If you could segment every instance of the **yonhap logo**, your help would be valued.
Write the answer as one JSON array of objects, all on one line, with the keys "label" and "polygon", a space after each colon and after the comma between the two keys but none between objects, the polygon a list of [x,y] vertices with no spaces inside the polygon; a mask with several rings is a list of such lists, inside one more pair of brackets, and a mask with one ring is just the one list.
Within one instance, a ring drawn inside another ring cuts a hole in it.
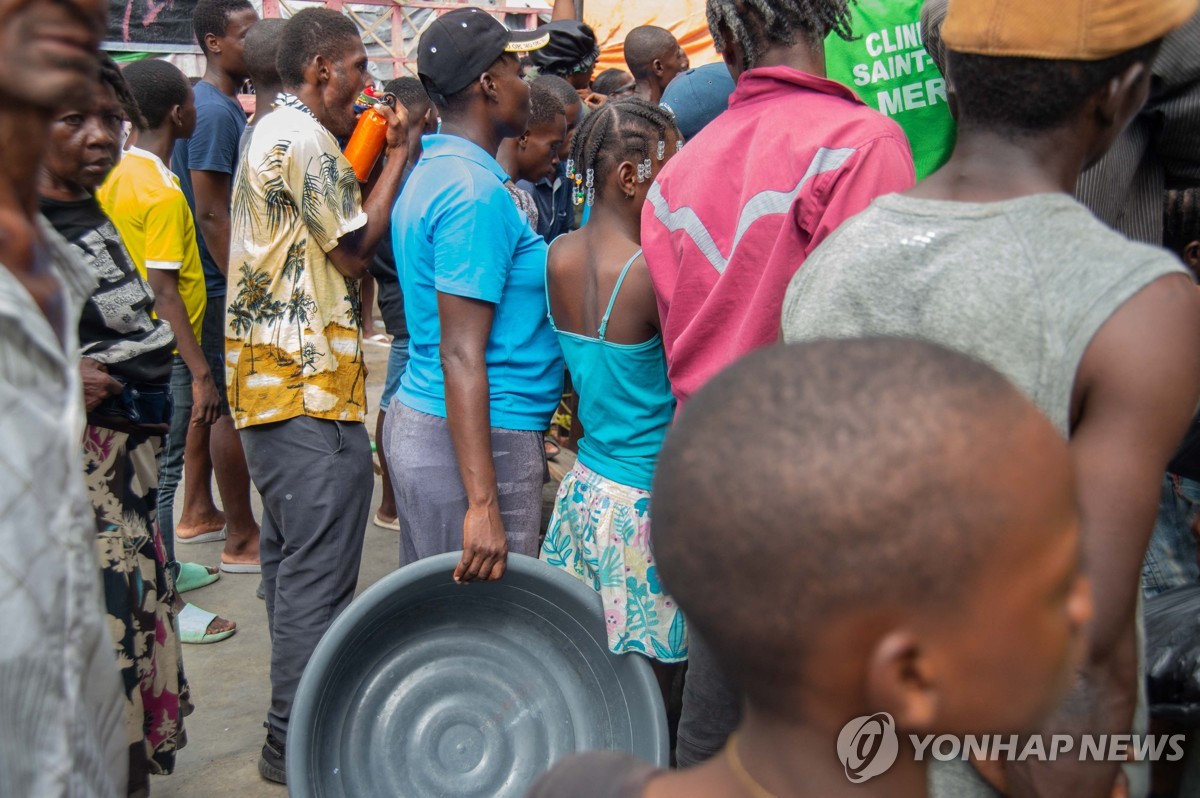
[{"label": "yonhap logo", "polygon": [[844,766],[847,779],[856,784],[865,782],[887,771],[894,763],[898,755],[899,746],[893,717],[884,711],[873,715],[856,718],[847,723],[840,732],[837,742],[837,751]]}]

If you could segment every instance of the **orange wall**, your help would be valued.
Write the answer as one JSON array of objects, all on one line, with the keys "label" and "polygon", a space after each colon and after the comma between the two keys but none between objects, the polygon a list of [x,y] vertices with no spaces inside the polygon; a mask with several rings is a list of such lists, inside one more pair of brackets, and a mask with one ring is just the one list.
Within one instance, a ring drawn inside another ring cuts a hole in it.
[{"label": "orange wall", "polygon": [[714,49],[707,25],[704,0],[675,0],[656,2],[644,0],[584,0],[584,20],[594,28],[600,41],[601,53],[596,69],[596,75],[608,68],[627,69],[623,55],[623,41],[628,32],[641,25],[655,25],[671,30],[687,53],[692,67],[717,61],[719,57]]}]

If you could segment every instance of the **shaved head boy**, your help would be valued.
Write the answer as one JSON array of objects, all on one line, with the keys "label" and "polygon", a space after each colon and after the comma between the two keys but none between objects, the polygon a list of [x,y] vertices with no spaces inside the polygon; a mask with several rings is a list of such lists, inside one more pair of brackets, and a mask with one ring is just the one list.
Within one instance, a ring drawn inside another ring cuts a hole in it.
[{"label": "shaved head boy", "polygon": [[626,63],[635,80],[634,96],[658,104],[667,85],[679,74],[689,69],[689,59],[678,41],[669,30],[657,26],[647,25],[635,28],[626,37],[623,48]]},{"label": "shaved head boy", "polygon": [[[532,796],[560,795],[665,798],[746,795],[811,796],[925,796],[926,768],[908,749],[907,735],[1029,732],[1056,707],[1082,654],[1082,630],[1090,615],[1090,592],[1080,570],[1079,523],[1067,445],[1039,410],[991,367],[939,346],[903,339],[866,339],[772,347],[747,357],[711,381],[687,404],[660,454],[652,497],[654,548],[660,575],[746,703],[741,724],[719,755],[689,770],[662,773],[619,753],[588,754],[568,761],[536,786]],[[834,748],[840,731],[849,720],[882,712],[890,713],[902,742],[895,765],[868,783],[851,784]],[[763,458],[744,446],[745,437],[761,418],[772,418],[781,458]],[[616,782],[624,791],[597,792]]]}]

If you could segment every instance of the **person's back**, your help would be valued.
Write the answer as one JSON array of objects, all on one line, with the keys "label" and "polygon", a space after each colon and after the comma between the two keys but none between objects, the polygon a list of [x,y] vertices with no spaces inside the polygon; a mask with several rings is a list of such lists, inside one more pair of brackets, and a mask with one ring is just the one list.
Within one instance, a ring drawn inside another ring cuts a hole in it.
[{"label": "person's back", "polygon": [[[1195,14],[1196,0],[1071,3],[1052,9],[1037,0],[1026,0],[998,15],[996,0],[955,0],[942,29],[956,94],[960,135],[948,165],[903,196],[882,198],[818,250],[790,287],[782,323],[785,341],[859,334],[865,328],[918,337],[966,349],[1002,370],[1028,393],[1068,439],[1076,470],[1087,568],[1100,591],[1088,651],[1072,695],[1045,727],[1053,733],[1127,734],[1145,729],[1145,705],[1140,699],[1139,576],[1159,499],[1163,469],[1183,434],[1200,389],[1200,308],[1194,287],[1173,256],[1128,242],[1108,231],[1070,196],[1082,167],[1099,158],[1145,99],[1160,38]],[[956,762],[944,767],[934,785],[934,795],[972,796],[1004,791],[1009,772],[1035,784],[1041,795],[1108,796],[1118,773],[1115,763],[1077,763],[1060,759],[1052,763],[1009,762],[975,769]],[[1147,791],[1145,764],[1124,766],[1131,796]],[[1105,20],[1119,8],[1128,24],[1110,27]],[[885,285],[868,273],[881,266],[890,272]]]},{"label": "person's back", "polygon": [[789,287],[783,310],[784,340],[799,341],[823,337],[916,336],[971,354],[1001,370],[1042,408],[1064,435],[1070,430],[1071,393],[1079,363],[1096,332],[1125,301],[1158,277],[1183,271],[1174,258],[1161,249],[1131,242],[1102,225],[1087,209],[1067,195],[1045,193],[998,202],[975,203],[942,201],[895,195],[878,199],[869,209],[848,222],[817,250]]},{"label": "person's back", "polygon": [[[848,88],[817,76],[823,69],[818,43],[833,29],[830,23],[806,18],[792,3],[780,0],[780,15],[787,9],[793,44],[737,40],[727,28],[712,28],[739,82],[726,111],[701,131],[656,181],[643,212],[643,244],[658,298],[673,389],[681,402],[731,361],[778,338],[779,309],[787,282],[803,264],[809,253],[847,218],[862,210],[876,196],[909,188],[914,180],[909,144],[899,126],[862,104]],[[843,16],[846,5],[829,0]],[[807,38],[818,39],[812,51],[807,49]]]},{"label": "person's back", "polygon": [[[824,78],[823,40],[832,32],[850,36],[847,0],[759,0],[749,9],[735,0],[708,0],[709,31],[738,85],[729,99],[729,108],[690,141],[654,182],[642,213],[641,241],[658,302],[670,381],[679,405],[733,360],[779,339],[779,312],[787,284],[811,251],[848,217],[864,209],[874,197],[911,187],[915,178],[907,140],[899,126],[863,105],[848,88]],[[690,640],[689,666],[678,736],[677,757],[681,766],[699,762],[719,749],[736,723],[740,705],[700,638]]]},{"label": "person's back", "polygon": [[[551,313],[573,388],[579,395],[578,416],[585,433],[578,443],[579,460],[607,477],[648,491],[658,451],[674,413],[675,401],[670,391],[660,333],[638,311],[653,311],[653,293],[646,297],[638,290],[650,288],[639,248],[626,258],[612,257],[610,248],[589,235],[589,241],[552,246],[548,263],[548,289],[554,284],[588,288],[573,296],[569,308],[551,301]],[[587,318],[595,324],[575,324],[566,319]],[[641,279],[629,271],[640,266]],[[590,255],[585,249],[590,245],[595,248]]]}]

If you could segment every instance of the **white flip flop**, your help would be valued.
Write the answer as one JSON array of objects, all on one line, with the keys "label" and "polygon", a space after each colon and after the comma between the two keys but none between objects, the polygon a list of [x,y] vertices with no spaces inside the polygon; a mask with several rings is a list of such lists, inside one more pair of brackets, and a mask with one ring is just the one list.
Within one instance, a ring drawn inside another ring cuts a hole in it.
[{"label": "white flip flop", "polygon": [[225,540],[227,535],[226,527],[221,529],[208,532],[192,537],[184,538],[176,534],[176,542],[182,544],[197,544],[221,541]]},{"label": "white flip flop", "polygon": [[257,563],[250,563],[246,564],[240,563],[228,563],[221,561],[218,568],[223,572],[233,574],[261,574],[261,564]]},{"label": "white flip flop", "polygon": [[236,628],[209,634],[207,630],[213,619],[219,617],[214,613],[204,610],[189,602],[177,616],[181,641],[186,644],[205,644],[218,642],[226,639],[236,633]]},{"label": "white flip flop", "polygon": [[385,521],[377,512],[373,518],[373,524],[381,528],[399,532],[401,529],[400,523],[398,518],[391,521]]}]

